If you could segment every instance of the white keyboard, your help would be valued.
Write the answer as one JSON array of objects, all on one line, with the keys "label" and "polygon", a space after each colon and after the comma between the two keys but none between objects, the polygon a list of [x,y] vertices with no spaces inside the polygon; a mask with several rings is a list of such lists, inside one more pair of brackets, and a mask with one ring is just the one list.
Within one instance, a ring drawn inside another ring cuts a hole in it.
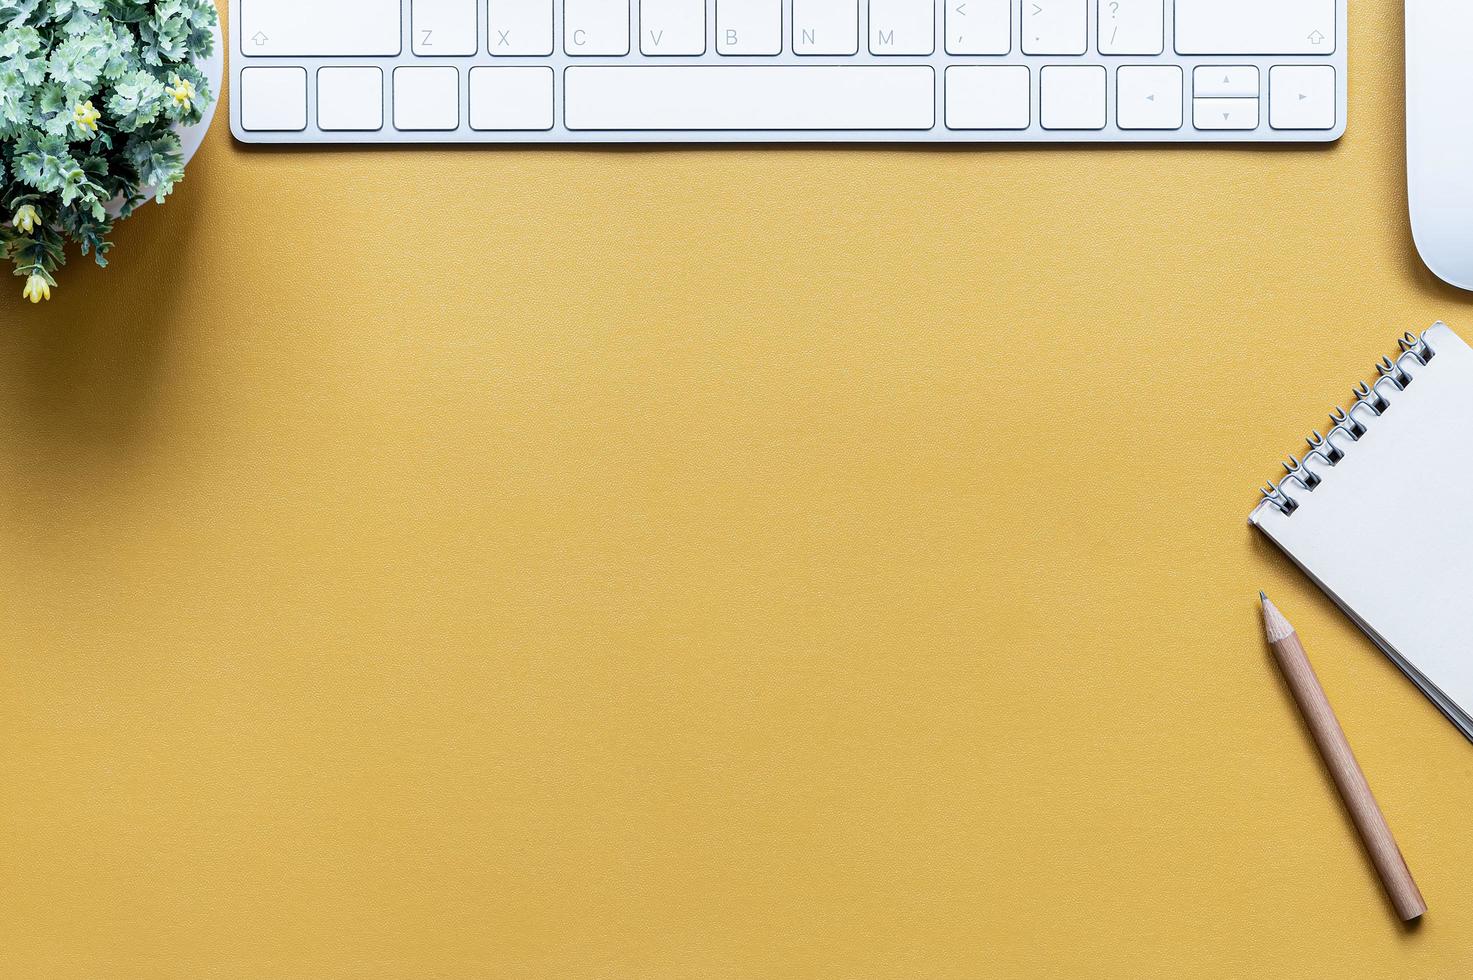
[{"label": "white keyboard", "polygon": [[1347,0],[229,0],[230,35],[240,56],[232,61],[231,126],[236,138],[247,143],[956,142],[1329,142],[1345,132]]}]

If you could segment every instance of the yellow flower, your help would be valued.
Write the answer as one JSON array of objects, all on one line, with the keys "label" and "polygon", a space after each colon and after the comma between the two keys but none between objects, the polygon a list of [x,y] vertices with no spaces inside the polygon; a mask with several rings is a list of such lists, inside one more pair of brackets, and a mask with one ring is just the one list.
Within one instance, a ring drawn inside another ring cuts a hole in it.
[{"label": "yellow flower", "polygon": [[101,119],[101,114],[94,106],[92,102],[89,100],[77,105],[74,109],[74,122],[81,128],[95,133],[97,129],[97,120]]},{"label": "yellow flower", "polygon": [[32,274],[27,280],[23,292],[23,298],[27,299],[35,305],[43,300],[49,300],[51,296],[51,287],[44,277],[38,274]]},{"label": "yellow flower", "polygon": [[31,234],[40,222],[40,215],[32,205],[24,205],[18,209],[12,220],[12,226],[26,234]]},{"label": "yellow flower", "polygon": [[177,104],[185,108],[189,108],[196,93],[195,86],[188,80],[175,75],[171,77],[171,84],[165,90],[168,95],[172,97]]}]

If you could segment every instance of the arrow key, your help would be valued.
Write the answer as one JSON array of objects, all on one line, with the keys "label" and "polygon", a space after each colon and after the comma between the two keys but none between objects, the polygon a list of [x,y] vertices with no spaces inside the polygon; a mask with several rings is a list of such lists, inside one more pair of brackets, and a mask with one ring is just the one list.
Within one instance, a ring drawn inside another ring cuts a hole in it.
[{"label": "arrow key", "polygon": [[1121,130],[1178,130],[1183,124],[1183,72],[1179,66],[1128,66],[1119,68],[1117,75],[1117,124]]},{"label": "arrow key", "polygon": [[1210,65],[1197,67],[1193,74],[1193,94],[1199,98],[1258,98],[1260,94],[1260,83],[1259,68],[1252,66]]},{"label": "arrow key", "polygon": [[1194,103],[1194,128],[1205,131],[1245,131],[1257,129],[1259,125],[1259,100],[1255,98],[1195,98]]},{"label": "arrow key", "polygon": [[1331,130],[1336,126],[1336,75],[1334,66],[1275,66],[1270,71],[1270,125],[1277,130]]}]

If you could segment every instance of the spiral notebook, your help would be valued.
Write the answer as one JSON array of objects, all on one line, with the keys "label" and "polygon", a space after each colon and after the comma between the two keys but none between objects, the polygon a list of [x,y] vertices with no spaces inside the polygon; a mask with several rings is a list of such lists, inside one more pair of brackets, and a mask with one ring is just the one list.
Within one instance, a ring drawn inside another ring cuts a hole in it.
[{"label": "spiral notebook", "polygon": [[1396,358],[1383,358],[1374,384],[1360,383],[1351,409],[1334,411],[1329,434],[1313,433],[1306,456],[1289,458],[1284,479],[1268,486],[1249,519],[1313,579],[1469,739],[1473,741],[1473,352],[1450,328],[1439,322],[1420,336],[1405,334]]}]

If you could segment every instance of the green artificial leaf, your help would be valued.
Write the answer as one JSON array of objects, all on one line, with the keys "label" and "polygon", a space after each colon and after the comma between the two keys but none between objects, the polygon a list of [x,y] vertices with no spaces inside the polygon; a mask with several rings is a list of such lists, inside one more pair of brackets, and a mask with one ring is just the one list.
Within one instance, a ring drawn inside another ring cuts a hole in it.
[{"label": "green artificial leaf", "polygon": [[211,29],[218,16],[214,6],[205,0],[158,0],[153,5],[152,15],[140,24],[141,51],[145,62],[151,65],[176,64],[190,60],[210,45]]},{"label": "green artificial leaf", "polygon": [[34,96],[31,88],[14,68],[0,64],[0,137],[9,137],[16,135],[29,126],[31,120]]},{"label": "green artificial leaf", "polygon": [[12,25],[0,33],[0,60],[6,60],[18,57],[35,58],[44,56],[45,44],[38,30],[31,26]]},{"label": "green artificial leaf", "polygon": [[22,182],[44,193],[61,193],[67,182],[67,177],[77,165],[70,155],[68,145],[64,138],[48,133],[44,134],[33,131],[23,135],[17,143],[14,164],[17,178]]},{"label": "green artificial leaf", "polygon": [[0,33],[0,66],[16,73],[22,85],[37,85],[45,78],[47,65],[45,40],[36,28],[30,26],[18,27],[11,26]]},{"label": "green artificial leaf", "polygon": [[162,82],[144,70],[138,69],[129,72],[119,79],[107,101],[107,107],[118,129],[123,132],[135,132],[157,119],[164,110],[166,95]]},{"label": "green artificial leaf", "polygon": [[104,32],[81,34],[69,37],[54,48],[48,60],[48,72],[51,79],[65,90],[71,99],[79,99],[93,94],[109,59],[107,44],[110,39]]},{"label": "green artificial leaf", "polygon": [[36,11],[40,7],[42,0],[0,0],[0,27],[15,24],[24,24],[31,20],[36,18]]},{"label": "green artificial leaf", "polygon": [[179,138],[172,130],[150,138],[131,137],[124,148],[124,156],[136,172],[139,186],[153,186],[156,201],[162,203],[178,181],[183,177],[182,151]]},{"label": "green artificial leaf", "polygon": [[61,214],[60,224],[67,237],[76,242],[82,255],[94,254],[97,265],[106,266],[106,253],[111,245],[105,240],[112,227],[112,221],[101,201],[92,200],[72,207],[64,208]]},{"label": "green artificial leaf", "polygon": [[102,72],[104,80],[115,82],[122,77],[125,72],[137,62],[136,41],[134,33],[124,26],[114,23],[110,23],[99,27],[99,31],[105,32],[107,36],[105,46],[108,57]]},{"label": "green artificial leaf", "polygon": [[70,131],[72,124],[72,106],[61,86],[53,82],[48,82],[41,86],[35,99],[32,115],[32,123],[39,126],[46,132],[55,135],[64,136]]},{"label": "green artificial leaf", "polygon": [[52,15],[57,22],[66,24],[66,33],[73,34],[81,33],[96,22],[103,6],[102,0],[52,0]]},{"label": "green artificial leaf", "polygon": [[15,276],[39,275],[51,285],[56,286],[54,271],[65,264],[64,241],[57,229],[39,227],[29,236],[17,233],[7,225],[0,225],[0,252],[13,263]]}]

